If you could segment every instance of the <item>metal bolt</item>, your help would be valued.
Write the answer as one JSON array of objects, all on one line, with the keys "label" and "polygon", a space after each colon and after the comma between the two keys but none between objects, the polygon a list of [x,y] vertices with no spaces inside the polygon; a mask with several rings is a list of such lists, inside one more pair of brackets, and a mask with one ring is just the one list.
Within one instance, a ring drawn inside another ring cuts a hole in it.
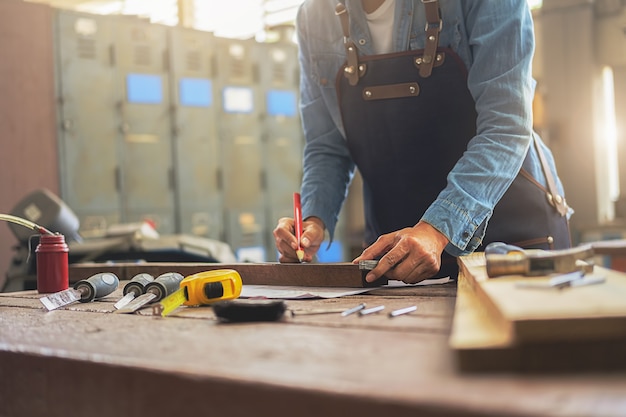
[{"label": "metal bolt", "polygon": [[429,41],[433,42],[435,41],[435,37],[434,35],[430,35],[428,38]]},{"label": "metal bolt", "polygon": [[365,91],[365,96],[369,98],[372,96],[372,92],[368,90]]},{"label": "metal bolt", "polygon": [[417,57],[415,61],[417,65],[423,64],[422,63],[422,59],[421,57]]},{"label": "metal bolt", "polygon": [[410,85],[409,90],[411,94],[415,94],[416,90],[417,89],[413,86],[411,86]]},{"label": "metal bolt", "polygon": [[353,74],[355,71],[354,66],[347,66],[349,67],[345,67],[344,71],[349,74]]}]

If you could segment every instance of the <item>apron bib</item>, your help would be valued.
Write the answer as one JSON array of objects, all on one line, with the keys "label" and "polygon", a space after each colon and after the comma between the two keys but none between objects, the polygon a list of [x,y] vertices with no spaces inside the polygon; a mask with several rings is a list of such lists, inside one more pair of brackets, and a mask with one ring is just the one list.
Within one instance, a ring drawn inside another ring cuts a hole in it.
[{"label": "apron bib", "polygon": [[[380,235],[415,225],[447,184],[447,176],[467,148],[467,144],[476,134],[476,114],[474,101],[467,87],[467,73],[463,62],[454,51],[429,43],[425,49],[380,55],[358,57],[356,46],[350,41],[347,32],[347,11],[341,3],[336,10],[341,19],[346,41],[347,60],[338,73],[336,86],[341,114],[349,150],[363,178],[365,219],[366,223],[365,245],[371,245]],[[558,211],[545,196],[552,195],[523,169],[495,208],[480,249],[491,242],[500,241],[527,248],[558,249],[570,247],[569,225],[564,210]],[[427,10],[427,37],[433,36],[437,43],[440,21],[437,9]],[[444,252],[441,271],[437,276],[456,276],[456,259]]]}]

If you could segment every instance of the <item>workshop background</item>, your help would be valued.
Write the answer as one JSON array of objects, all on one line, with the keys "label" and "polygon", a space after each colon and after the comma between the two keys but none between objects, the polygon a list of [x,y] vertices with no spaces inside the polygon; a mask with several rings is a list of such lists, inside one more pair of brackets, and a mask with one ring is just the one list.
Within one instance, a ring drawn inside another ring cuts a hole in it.
[{"label": "workshop background", "polygon": [[[161,235],[187,235],[228,243],[239,261],[276,261],[272,230],[280,216],[292,216],[292,194],[300,187],[303,138],[298,113],[298,65],[293,23],[299,0],[136,0],[114,1],[60,0],[38,1],[0,0],[0,208],[0,213],[8,213],[30,192],[46,188],[61,198],[80,219],[80,233],[85,239],[104,236],[112,225],[147,222]],[[574,243],[626,236],[626,148],[626,0],[532,0],[537,42],[533,76],[538,81],[534,125],[553,150],[570,205],[576,210],[571,222]],[[363,222],[359,179],[355,179],[332,246],[320,254],[321,261],[348,261],[360,251]],[[13,260],[17,239],[5,223],[0,226],[0,289]]]}]

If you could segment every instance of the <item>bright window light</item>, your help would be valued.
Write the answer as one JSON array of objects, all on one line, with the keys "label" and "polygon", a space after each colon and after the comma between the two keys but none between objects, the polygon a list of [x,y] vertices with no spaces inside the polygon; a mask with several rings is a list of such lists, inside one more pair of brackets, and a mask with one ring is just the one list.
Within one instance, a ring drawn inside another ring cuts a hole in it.
[{"label": "bright window light", "polygon": [[618,157],[617,134],[617,128],[615,108],[614,85],[613,71],[611,67],[604,67],[602,73],[603,99],[603,136],[607,152],[607,161],[609,196],[610,200],[614,202],[618,200],[620,195],[619,174]]},{"label": "bright window light", "polygon": [[263,19],[263,7],[262,0],[242,0],[234,1],[212,0],[194,0],[194,28],[213,32],[216,36],[229,38],[246,39],[254,37],[257,33],[264,30]]},{"label": "bright window light", "polygon": [[76,6],[76,10],[87,13],[107,15],[112,14],[120,14],[123,7],[123,1],[99,1],[95,1],[85,2],[80,4]]},{"label": "bright window light", "polygon": [[264,0],[264,7],[265,11],[269,13],[276,12],[287,9],[291,9],[299,6],[304,0]]},{"label": "bright window light", "polygon": [[140,16],[149,18],[152,23],[158,23],[172,26],[178,24],[178,5],[176,0],[125,0],[122,12],[123,14]]},{"label": "bright window light", "polygon": [[[297,9],[304,0],[237,0],[233,1],[215,0],[182,0],[184,4],[190,4],[191,18],[190,25],[195,29],[212,32],[219,37],[246,39],[263,37],[265,31],[271,27],[294,23]],[[179,24],[178,0],[86,0],[76,4],[73,8],[83,12],[108,15],[113,14],[133,15],[149,19],[152,23],[156,23],[174,26]],[[28,0],[35,2],[49,3],[52,7],[68,7],[62,0]],[[542,5],[542,0],[527,0],[532,9],[539,9]]]}]

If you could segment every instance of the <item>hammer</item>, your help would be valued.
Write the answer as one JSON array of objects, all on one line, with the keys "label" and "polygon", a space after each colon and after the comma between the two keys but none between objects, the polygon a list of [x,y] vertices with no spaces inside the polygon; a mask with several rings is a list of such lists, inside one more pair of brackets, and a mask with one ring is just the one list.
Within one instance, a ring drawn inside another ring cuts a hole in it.
[{"label": "hammer", "polygon": [[555,273],[567,273],[581,270],[586,273],[591,273],[593,269],[593,263],[591,259],[596,255],[626,255],[626,240],[608,240],[582,244],[574,248],[555,250],[523,249],[519,247],[501,242],[490,243],[485,249],[487,275],[491,278],[506,275],[540,276]]}]

